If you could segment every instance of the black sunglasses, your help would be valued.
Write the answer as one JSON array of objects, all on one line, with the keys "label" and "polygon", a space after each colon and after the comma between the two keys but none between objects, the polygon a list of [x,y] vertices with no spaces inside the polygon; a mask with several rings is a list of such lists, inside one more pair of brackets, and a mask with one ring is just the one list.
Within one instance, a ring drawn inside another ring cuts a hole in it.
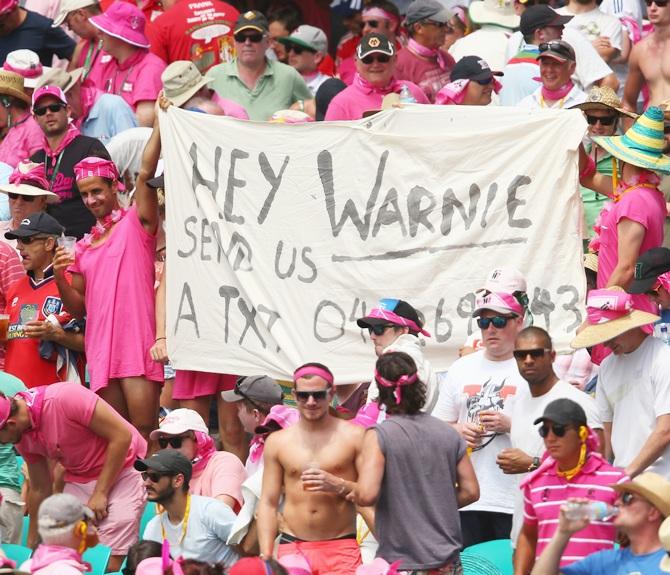
[{"label": "black sunglasses", "polygon": [[295,395],[298,402],[307,402],[311,396],[316,401],[322,401],[327,398],[328,390],[322,390],[318,391],[295,391]]},{"label": "black sunglasses", "polygon": [[143,481],[146,481],[148,478],[152,483],[156,483],[159,482],[164,475],[154,471],[145,471],[140,473]]},{"label": "black sunglasses", "polygon": [[486,79],[474,80],[477,83],[481,85],[486,85],[490,84],[493,80],[493,78],[492,76]]},{"label": "black sunglasses", "polygon": [[182,447],[183,441],[185,439],[190,438],[190,434],[185,436],[161,437],[158,438],[158,443],[161,449],[165,449],[169,446],[175,449],[178,449]]},{"label": "black sunglasses", "polygon": [[538,430],[539,433],[542,438],[546,438],[551,430],[556,437],[564,437],[567,430],[571,426],[561,424],[553,423],[550,425],[543,423]]},{"label": "black sunglasses", "polygon": [[316,54],[316,51],[305,47],[292,44],[289,44],[287,51],[289,52],[293,51],[296,55],[300,55],[304,52],[308,52],[312,54]]},{"label": "black sunglasses", "polygon": [[247,34],[239,33],[234,35],[234,38],[236,42],[244,44],[248,40],[253,43],[257,43],[261,42],[264,36],[262,33]]},{"label": "black sunglasses", "polygon": [[574,57],[566,47],[566,46],[558,41],[554,40],[553,41],[545,42],[540,44],[539,47],[540,54],[541,54],[550,50],[567,58],[568,59],[574,59]]},{"label": "black sunglasses", "polygon": [[383,335],[387,328],[394,327],[396,327],[395,326],[388,324],[384,324],[386,325],[378,325],[368,326],[368,331],[370,335],[375,334],[373,335],[379,336]]},{"label": "black sunglasses", "polygon": [[501,329],[505,327],[509,320],[513,319],[512,317],[502,316],[494,316],[487,318],[481,317],[477,318],[477,324],[480,329],[484,330],[488,329],[491,324],[497,329]]},{"label": "black sunglasses", "polygon": [[380,25],[380,22],[377,20],[368,20],[363,22],[364,25],[368,25],[371,28],[377,29]]},{"label": "black sunglasses", "polygon": [[536,348],[532,349],[526,349],[514,350],[513,354],[516,360],[525,360],[529,354],[533,359],[537,359],[542,357],[546,354],[544,353],[548,353],[552,350],[545,348]]},{"label": "black sunglasses", "polygon": [[38,107],[33,108],[33,111],[36,116],[43,116],[46,114],[47,110],[53,113],[57,113],[62,109],[66,108],[66,104],[62,103],[55,103],[49,105]]},{"label": "black sunglasses", "polygon": [[448,26],[448,23],[444,22],[439,22],[428,20],[427,20],[422,23],[425,25],[432,25],[438,28],[443,28]]},{"label": "black sunglasses", "polygon": [[595,125],[599,122],[602,126],[610,126],[614,124],[617,120],[617,116],[615,115],[602,117],[594,116],[587,115],[586,118],[588,125]]},{"label": "black sunglasses", "polygon": [[645,0],[645,2],[647,6],[652,6],[650,5],[655,4],[660,8],[666,7],[668,3],[668,0]]},{"label": "black sunglasses", "polygon": [[376,61],[380,63],[387,63],[391,60],[391,56],[384,54],[378,54],[374,55],[369,55],[360,59],[364,64],[369,65]]},{"label": "black sunglasses", "polygon": [[9,199],[15,200],[21,198],[26,202],[33,202],[36,196],[28,196],[26,195],[9,192],[8,195]]},{"label": "black sunglasses", "polygon": [[29,245],[33,243],[34,241],[39,240],[44,240],[48,239],[48,237],[42,236],[32,236],[28,237],[18,238],[18,241],[25,245]]}]

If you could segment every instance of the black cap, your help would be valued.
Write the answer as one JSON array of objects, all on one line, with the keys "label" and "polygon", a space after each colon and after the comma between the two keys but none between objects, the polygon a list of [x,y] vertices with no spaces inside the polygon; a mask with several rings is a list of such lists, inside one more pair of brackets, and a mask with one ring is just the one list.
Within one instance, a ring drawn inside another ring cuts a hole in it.
[{"label": "black cap", "polygon": [[437,0],[415,0],[407,7],[406,18],[406,22],[409,26],[414,23],[428,20],[441,23],[447,23],[454,14]]},{"label": "black cap", "polygon": [[584,409],[576,402],[566,398],[560,398],[549,403],[545,408],[543,415],[532,423],[537,424],[547,420],[557,424],[564,425],[570,424],[581,425],[587,425],[587,418]]},{"label": "black cap", "polygon": [[[406,301],[387,298],[379,300],[376,310],[387,310],[401,317],[412,321],[419,327],[424,335],[429,335],[423,328],[423,322],[415,308]],[[377,325],[389,325],[398,323],[385,317],[371,317],[367,316],[362,318],[357,319],[357,325],[362,329]],[[410,328],[410,333],[417,334],[416,330]]]},{"label": "black cap", "polygon": [[161,175],[155,177],[147,180],[146,184],[153,189],[165,189],[164,174],[165,173],[161,173]]},{"label": "black cap", "polygon": [[340,92],[344,90],[347,86],[343,81],[337,78],[329,78],[320,85],[315,95],[316,109],[315,121],[323,121],[329,105],[333,98]]},{"label": "black cap", "polygon": [[5,233],[5,238],[10,239],[16,239],[30,237],[41,234],[47,235],[58,236],[64,233],[65,229],[56,219],[44,212],[36,212],[23,219],[18,227]]},{"label": "black cap", "polygon": [[357,48],[357,55],[360,60],[370,54],[379,53],[391,56],[395,55],[395,47],[393,44],[385,35],[377,33],[371,33],[362,37]]},{"label": "black cap", "polygon": [[520,30],[524,36],[531,34],[538,29],[553,26],[565,26],[574,16],[565,16],[558,13],[549,6],[545,4],[540,4],[526,8],[520,18]]},{"label": "black cap", "polygon": [[650,290],[660,275],[670,271],[670,249],[663,247],[651,249],[642,254],[637,260],[634,271],[634,280],[627,292],[633,294],[638,294],[645,293]]},{"label": "black cap", "polygon": [[239,15],[234,27],[234,34],[249,29],[263,33],[267,33],[269,28],[268,20],[262,12],[255,10],[250,10]]},{"label": "black cap", "polygon": [[573,47],[568,43],[562,40],[550,40],[552,41],[541,43],[539,46],[540,54],[535,58],[539,60],[544,57],[550,57],[561,62],[571,61],[576,63],[576,56]]},{"label": "black cap", "polygon": [[499,71],[493,72],[487,62],[478,56],[465,56],[456,63],[451,72],[451,81],[463,79],[478,81],[490,79],[493,76],[501,76],[504,74]]},{"label": "black cap", "polygon": [[183,454],[175,449],[164,449],[145,459],[137,459],[134,464],[134,468],[141,472],[149,470],[155,471],[161,474],[172,476],[179,474],[184,475],[185,480],[188,484],[192,476],[192,464]]},{"label": "black cap", "polygon": [[247,399],[252,402],[257,401],[272,405],[278,405],[282,404],[283,394],[281,386],[273,379],[268,376],[261,375],[242,377],[238,378],[234,389],[221,392],[222,399],[227,402],[235,402]]}]

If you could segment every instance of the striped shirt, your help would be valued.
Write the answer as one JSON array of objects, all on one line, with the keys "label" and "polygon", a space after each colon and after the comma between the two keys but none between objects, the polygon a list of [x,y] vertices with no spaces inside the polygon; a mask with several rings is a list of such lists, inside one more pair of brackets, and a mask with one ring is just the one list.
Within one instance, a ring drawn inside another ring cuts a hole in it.
[{"label": "striped shirt", "polygon": [[[540,556],[554,534],[558,525],[559,507],[569,498],[580,497],[613,505],[618,495],[610,486],[628,480],[624,471],[611,465],[599,454],[591,451],[582,470],[569,481],[557,474],[557,463],[551,457],[547,457],[538,469],[527,477],[521,485],[524,495],[524,522],[530,525],[537,525],[536,560]],[[611,521],[592,521],[587,527],[572,536],[561,558],[561,567],[579,560],[594,552],[614,547],[615,529]]]}]

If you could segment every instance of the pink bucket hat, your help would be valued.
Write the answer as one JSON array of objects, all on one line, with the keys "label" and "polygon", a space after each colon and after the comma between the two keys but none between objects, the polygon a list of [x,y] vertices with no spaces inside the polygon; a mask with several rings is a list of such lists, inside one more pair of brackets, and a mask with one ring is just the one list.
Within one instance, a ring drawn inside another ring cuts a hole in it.
[{"label": "pink bucket hat", "polygon": [[140,9],[134,5],[123,1],[115,1],[103,14],[89,18],[89,22],[103,32],[111,36],[119,39],[129,44],[142,48],[149,48],[150,44],[145,32],[146,19]]},{"label": "pink bucket hat", "polygon": [[19,5],[19,0],[0,0],[0,15],[4,15],[10,12]]}]

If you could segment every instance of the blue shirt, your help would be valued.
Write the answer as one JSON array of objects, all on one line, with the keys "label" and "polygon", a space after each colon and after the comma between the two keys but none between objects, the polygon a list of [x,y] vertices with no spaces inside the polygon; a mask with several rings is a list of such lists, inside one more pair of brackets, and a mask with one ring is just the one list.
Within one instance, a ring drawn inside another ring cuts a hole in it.
[{"label": "blue shirt", "polygon": [[137,127],[137,122],[136,117],[132,109],[123,98],[114,94],[103,93],[97,100],[90,110],[86,119],[82,124],[81,129],[81,134],[100,140],[104,145],[115,135],[127,129]]},{"label": "blue shirt", "polygon": [[663,548],[651,553],[640,555],[634,555],[629,547],[624,549],[614,549],[597,552],[577,562],[561,568],[561,574],[566,575],[664,575],[660,568],[660,561],[666,554]]},{"label": "blue shirt", "polygon": [[[0,220],[5,221],[10,219],[11,215],[8,202],[8,194],[0,194]],[[9,177],[13,171],[13,168],[9,165],[3,162],[0,162],[0,184],[7,184],[9,180]]]}]

